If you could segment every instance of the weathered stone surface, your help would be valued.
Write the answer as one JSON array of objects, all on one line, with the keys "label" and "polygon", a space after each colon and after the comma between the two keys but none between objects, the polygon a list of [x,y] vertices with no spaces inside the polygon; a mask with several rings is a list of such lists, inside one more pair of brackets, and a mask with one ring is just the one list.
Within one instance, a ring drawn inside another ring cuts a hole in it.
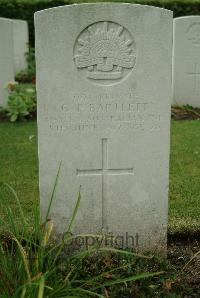
[{"label": "weathered stone surface", "polygon": [[13,20],[14,41],[14,64],[15,74],[18,74],[21,70],[25,70],[27,67],[27,62],[26,53],[28,53],[28,41],[29,43],[28,34],[28,25],[26,21],[20,20]]},{"label": "weathered stone surface", "polygon": [[[54,220],[57,233],[63,233],[70,221],[76,203],[78,190],[81,184],[81,201],[73,229],[73,233],[97,233],[101,231],[124,237],[124,246],[134,246],[138,241],[139,250],[165,251],[166,247],[168,191],[168,175],[171,95],[172,25],[172,12],[154,7],[128,4],[101,3],[66,6],[50,9],[36,13],[35,19],[36,35],[39,151],[40,189],[41,208],[43,219],[46,212],[60,162],[62,163],[50,216]],[[126,243],[127,235],[135,238],[130,239]]]},{"label": "weathered stone surface", "polygon": [[14,58],[13,51],[13,24],[11,20],[3,18],[0,18],[0,106],[5,106],[7,102],[7,100],[8,92],[6,88],[8,82],[14,80],[14,69],[13,56]]},{"label": "weathered stone surface", "polygon": [[200,16],[187,16],[187,17],[174,18],[174,42],[173,65],[173,104],[185,105],[188,104],[195,107],[200,107]]}]

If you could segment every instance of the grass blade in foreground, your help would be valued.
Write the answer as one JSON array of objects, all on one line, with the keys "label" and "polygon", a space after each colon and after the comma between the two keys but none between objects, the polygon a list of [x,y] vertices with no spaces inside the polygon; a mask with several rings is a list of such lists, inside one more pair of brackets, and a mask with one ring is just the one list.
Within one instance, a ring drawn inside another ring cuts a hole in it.
[{"label": "grass blade in foreground", "polygon": [[47,222],[50,211],[50,210],[52,206],[53,201],[56,188],[58,181],[59,176],[61,168],[62,161],[61,163],[60,161],[59,167],[57,172],[55,181],[52,192],[49,203],[45,219],[45,223]]},{"label": "grass blade in foreground", "polygon": [[45,279],[43,275],[40,280],[39,285],[38,298],[43,298],[44,291]]},{"label": "grass blade in foreground", "polygon": [[151,273],[145,273],[139,274],[135,276],[131,276],[126,278],[118,279],[114,281],[106,282],[103,284],[94,288],[93,290],[94,290],[105,287],[127,282],[136,281],[142,279],[148,278],[160,275],[166,273],[163,271],[159,272]]}]

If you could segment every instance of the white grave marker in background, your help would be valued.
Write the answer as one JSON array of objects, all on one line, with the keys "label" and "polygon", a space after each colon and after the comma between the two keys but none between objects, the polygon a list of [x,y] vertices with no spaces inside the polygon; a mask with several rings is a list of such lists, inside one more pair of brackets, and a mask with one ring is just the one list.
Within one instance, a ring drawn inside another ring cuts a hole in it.
[{"label": "white grave marker in background", "polygon": [[13,81],[14,81],[14,65],[13,61],[14,61],[13,40],[13,23],[10,19],[0,18],[0,106],[5,106],[7,102],[8,92],[6,88],[8,82]]},{"label": "white grave marker in background", "polygon": [[14,40],[14,61],[15,75],[19,73],[21,71],[26,69],[27,67],[27,60],[26,53],[27,55],[29,49],[28,48],[29,39],[28,36],[28,24],[26,21],[22,20],[13,20]]},{"label": "white grave marker in background", "polygon": [[173,65],[173,104],[185,105],[188,104],[195,107],[200,107],[200,16],[185,16],[187,17],[174,18],[174,42]]}]

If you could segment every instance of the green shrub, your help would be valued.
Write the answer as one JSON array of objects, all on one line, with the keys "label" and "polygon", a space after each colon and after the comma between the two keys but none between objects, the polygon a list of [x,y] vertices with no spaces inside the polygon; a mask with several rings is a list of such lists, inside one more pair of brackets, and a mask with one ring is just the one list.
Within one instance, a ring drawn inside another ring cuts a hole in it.
[{"label": "green shrub", "polygon": [[18,85],[14,82],[13,84],[12,82],[8,84],[8,89],[9,93],[7,106],[4,108],[0,108],[1,114],[3,113],[9,117],[10,121],[13,122],[18,121],[16,120],[22,121],[33,117],[36,113],[36,93],[35,86],[34,86],[30,88],[20,86],[22,85]]},{"label": "green shrub", "polygon": [[92,2],[126,2],[156,6],[172,10],[174,13],[174,17],[177,17],[187,15],[196,15],[200,14],[200,0],[139,0],[114,0],[116,1],[108,0],[100,0],[96,1],[90,0],[81,0],[83,1],[77,0],[78,1],[72,0],[73,1],[67,0],[7,0],[0,0],[0,17],[13,18],[27,20],[29,25],[30,42],[33,47],[34,43],[34,13],[37,11],[49,8],[58,6],[71,4],[75,3]]},{"label": "green shrub", "polygon": [[22,71],[17,74],[15,80],[21,83],[34,83],[35,81],[36,73],[35,56],[35,49],[31,47],[30,46],[29,51],[27,54],[27,62],[28,66],[27,69]]}]

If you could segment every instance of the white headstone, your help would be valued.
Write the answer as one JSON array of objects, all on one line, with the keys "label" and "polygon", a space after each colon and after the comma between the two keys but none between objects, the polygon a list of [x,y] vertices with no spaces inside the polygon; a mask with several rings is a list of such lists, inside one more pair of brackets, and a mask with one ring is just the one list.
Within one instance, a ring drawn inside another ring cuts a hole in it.
[{"label": "white headstone", "polygon": [[195,107],[200,107],[200,16],[185,16],[187,17],[174,18],[174,42],[173,65],[173,104],[184,105],[188,104]]},{"label": "white headstone", "polygon": [[35,17],[38,107],[39,157],[41,214],[46,214],[57,171],[61,162],[61,169],[50,216],[54,221],[57,233],[63,233],[72,216],[76,202],[78,190],[81,184],[81,201],[73,231],[75,233],[97,233],[101,231],[123,237],[125,246],[131,246],[134,242],[127,243],[127,235],[131,237],[139,237],[138,245],[140,250],[165,251],[166,245],[167,219],[169,146],[170,124],[171,83],[172,38],[172,12],[164,9],[141,5],[101,3],[65,6],[37,12]]},{"label": "white headstone", "polygon": [[28,52],[28,25],[26,21],[20,20],[13,20],[14,38],[14,61],[15,75],[19,73],[21,71],[26,69],[27,67],[27,59],[26,55]]},{"label": "white headstone", "polygon": [[13,81],[14,81],[14,65],[13,60],[14,62],[13,43],[13,23],[10,19],[0,18],[0,106],[5,106],[7,102],[8,92],[6,88],[8,82]]}]

